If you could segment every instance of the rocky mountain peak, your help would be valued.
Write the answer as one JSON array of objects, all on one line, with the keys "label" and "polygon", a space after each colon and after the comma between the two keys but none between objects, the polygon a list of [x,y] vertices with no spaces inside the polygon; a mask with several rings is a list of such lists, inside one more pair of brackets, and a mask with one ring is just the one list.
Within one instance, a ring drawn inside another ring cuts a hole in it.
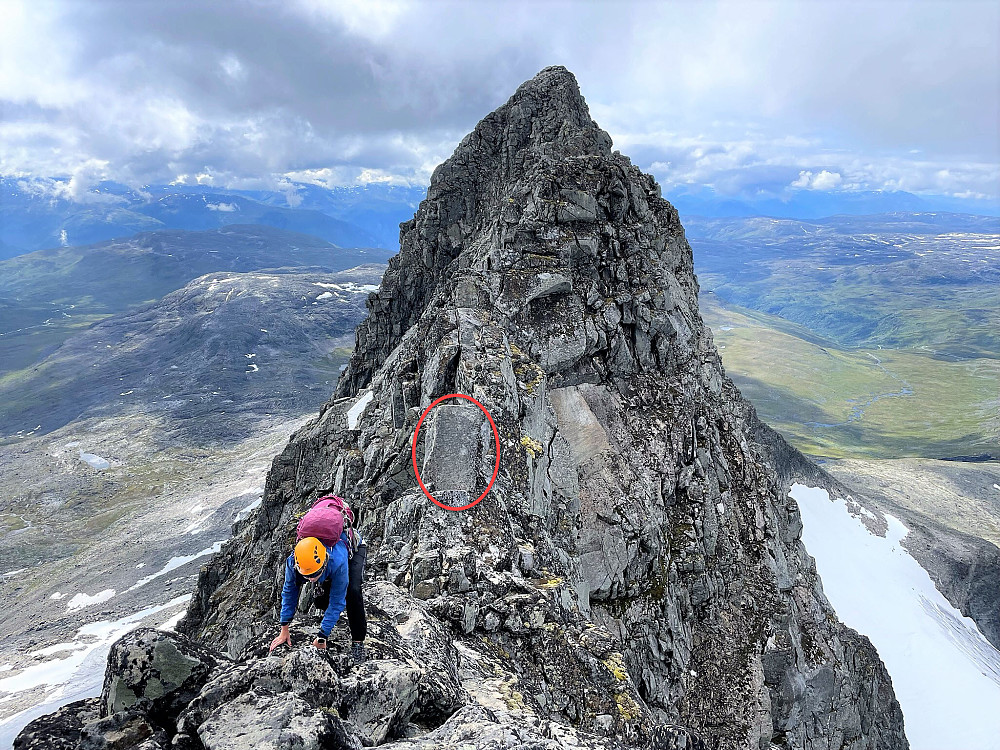
[{"label": "rocky mountain peak", "polygon": [[[413,220],[401,225],[400,253],[392,259],[380,292],[369,301],[370,318],[359,330],[357,351],[336,393],[351,396],[368,383],[372,373],[426,308],[458,295],[457,304],[471,303],[468,295],[486,294],[508,316],[532,301],[564,292],[576,267],[587,274],[585,298],[634,287],[656,283],[646,262],[635,254],[640,239],[657,256],[664,251],[668,237],[684,239],[676,211],[662,199],[655,181],[632,166],[627,157],[611,152],[611,138],[593,122],[573,76],[564,68],[553,66],[521,86],[507,103],[482,120],[448,160],[435,170],[428,193]],[[623,239],[633,257],[632,268],[615,269],[612,283],[598,283],[598,266],[611,259],[606,248],[618,255]],[[694,288],[690,248],[672,247],[675,276]],[[618,227],[628,227],[628,237],[616,237]],[[577,293],[571,305],[585,299]],[[440,288],[444,280],[456,282]]]},{"label": "rocky mountain peak", "polygon": [[[763,425],[726,376],[699,312],[691,251],[674,208],[592,121],[569,71],[548,67],[482,121],[438,170],[413,220],[401,226],[401,243],[357,333],[356,350],[333,399],[273,463],[260,511],[236,529],[236,537],[203,572],[182,631],[238,661],[218,670],[177,721],[178,732],[197,733],[206,747],[223,746],[221,725],[239,726],[277,702],[295,726],[314,727],[315,746],[348,746],[344,737],[397,749],[449,746],[474,736],[481,747],[690,748],[906,748],[901,715],[887,674],[870,643],[837,621],[800,539],[801,518],[778,475],[816,471]],[[334,638],[326,667],[303,645],[279,660],[262,650],[274,631],[280,572],[298,516],[323,491],[333,491],[354,505],[368,545],[369,662],[349,675],[336,661],[347,646]],[[454,392],[474,397],[490,415],[460,401],[445,401],[428,416],[411,460],[416,425],[433,401]],[[501,466],[489,493],[469,510],[452,511],[433,504],[418,485],[413,463],[436,500],[454,508],[467,506],[485,491],[497,463]]]},{"label": "rocky mountain peak", "polygon": [[611,139],[591,118],[588,108],[573,74],[560,65],[543,69],[533,78],[520,86],[508,102],[483,119],[461,143],[452,157],[436,169],[431,181],[432,187],[448,174],[458,172],[463,165],[489,158],[497,159],[494,174],[510,177],[525,170],[525,157],[538,157],[608,156],[611,148]]}]

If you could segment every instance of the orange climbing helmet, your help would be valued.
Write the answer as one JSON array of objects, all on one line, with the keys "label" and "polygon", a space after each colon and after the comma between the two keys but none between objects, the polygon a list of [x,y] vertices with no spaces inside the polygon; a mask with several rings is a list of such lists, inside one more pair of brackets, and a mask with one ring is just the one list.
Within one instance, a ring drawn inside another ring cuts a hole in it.
[{"label": "orange climbing helmet", "polygon": [[294,550],[295,568],[302,576],[312,576],[321,570],[327,561],[327,550],[316,537],[306,537],[297,543]]}]

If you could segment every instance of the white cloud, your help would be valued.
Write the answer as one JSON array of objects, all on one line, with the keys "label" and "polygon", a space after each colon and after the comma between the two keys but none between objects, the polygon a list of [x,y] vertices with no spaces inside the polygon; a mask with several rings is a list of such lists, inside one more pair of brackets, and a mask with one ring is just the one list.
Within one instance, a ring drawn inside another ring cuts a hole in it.
[{"label": "white cloud", "polygon": [[240,81],[246,78],[246,72],[240,60],[234,55],[228,54],[221,59],[219,64],[225,74],[234,81]]},{"label": "white cloud", "polygon": [[343,24],[351,33],[375,39],[383,39],[398,28],[403,16],[414,9],[414,3],[398,0],[370,0],[360,3],[355,0],[298,0],[297,4],[307,13]]},{"label": "white cloud", "polygon": [[812,188],[816,190],[830,190],[839,186],[842,181],[842,177],[839,173],[823,170],[813,178],[812,184]]},{"label": "white cloud", "polygon": [[110,178],[109,162],[104,160],[90,159],[75,166],[68,181],[52,181],[47,184],[53,196],[80,203],[116,203],[121,202],[121,198],[113,195],[97,192],[93,189],[102,181]]},{"label": "white cloud", "polygon": [[843,179],[840,173],[836,172],[831,172],[825,169],[816,174],[811,171],[801,171],[797,179],[791,183],[791,187],[823,191],[827,190],[831,190],[837,187],[842,183]]}]

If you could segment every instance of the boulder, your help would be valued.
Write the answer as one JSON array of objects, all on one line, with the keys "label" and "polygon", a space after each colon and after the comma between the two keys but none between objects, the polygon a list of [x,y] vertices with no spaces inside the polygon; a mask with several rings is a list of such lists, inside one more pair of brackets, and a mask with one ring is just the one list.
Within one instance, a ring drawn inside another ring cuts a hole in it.
[{"label": "boulder", "polygon": [[70,703],[59,708],[56,712],[42,716],[28,723],[15,739],[13,745],[13,750],[77,750],[82,729],[86,724],[99,718],[100,699],[95,697]]},{"label": "boulder", "polygon": [[128,709],[144,698],[149,702],[149,710],[158,715],[175,717],[194,699],[212,671],[224,659],[218,653],[199,645],[180,635],[149,628],[140,628],[129,633],[117,641],[110,650],[100,705],[100,716],[104,718]]},{"label": "boulder", "polygon": [[380,660],[366,662],[352,675],[345,680],[343,686],[343,710],[347,720],[353,725],[358,735],[366,746],[383,744],[390,735],[401,732],[417,709],[421,671],[401,662]]},{"label": "boulder", "polygon": [[360,749],[361,745],[346,732],[334,709],[319,709],[311,707],[307,702],[293,693],[286,692],[274,696],[250,692],[220,707],[198,728],[198,737],[206,750],[326,750],[333,747],[349,750]]}]

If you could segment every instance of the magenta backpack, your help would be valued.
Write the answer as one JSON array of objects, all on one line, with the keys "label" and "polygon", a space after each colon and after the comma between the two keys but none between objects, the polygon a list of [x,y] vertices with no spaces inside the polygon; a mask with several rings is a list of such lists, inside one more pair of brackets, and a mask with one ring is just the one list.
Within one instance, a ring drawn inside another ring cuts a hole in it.
[{"label": "magenta backpack", "polygon": [[346,525],[352,533],[354,517],[353,513],[345,501],[334,495],[327,495],[318,499],[298,523],[296,537],[297,541],[307,537],[316,537],[324,546],[332,547],[339,541]]}]

